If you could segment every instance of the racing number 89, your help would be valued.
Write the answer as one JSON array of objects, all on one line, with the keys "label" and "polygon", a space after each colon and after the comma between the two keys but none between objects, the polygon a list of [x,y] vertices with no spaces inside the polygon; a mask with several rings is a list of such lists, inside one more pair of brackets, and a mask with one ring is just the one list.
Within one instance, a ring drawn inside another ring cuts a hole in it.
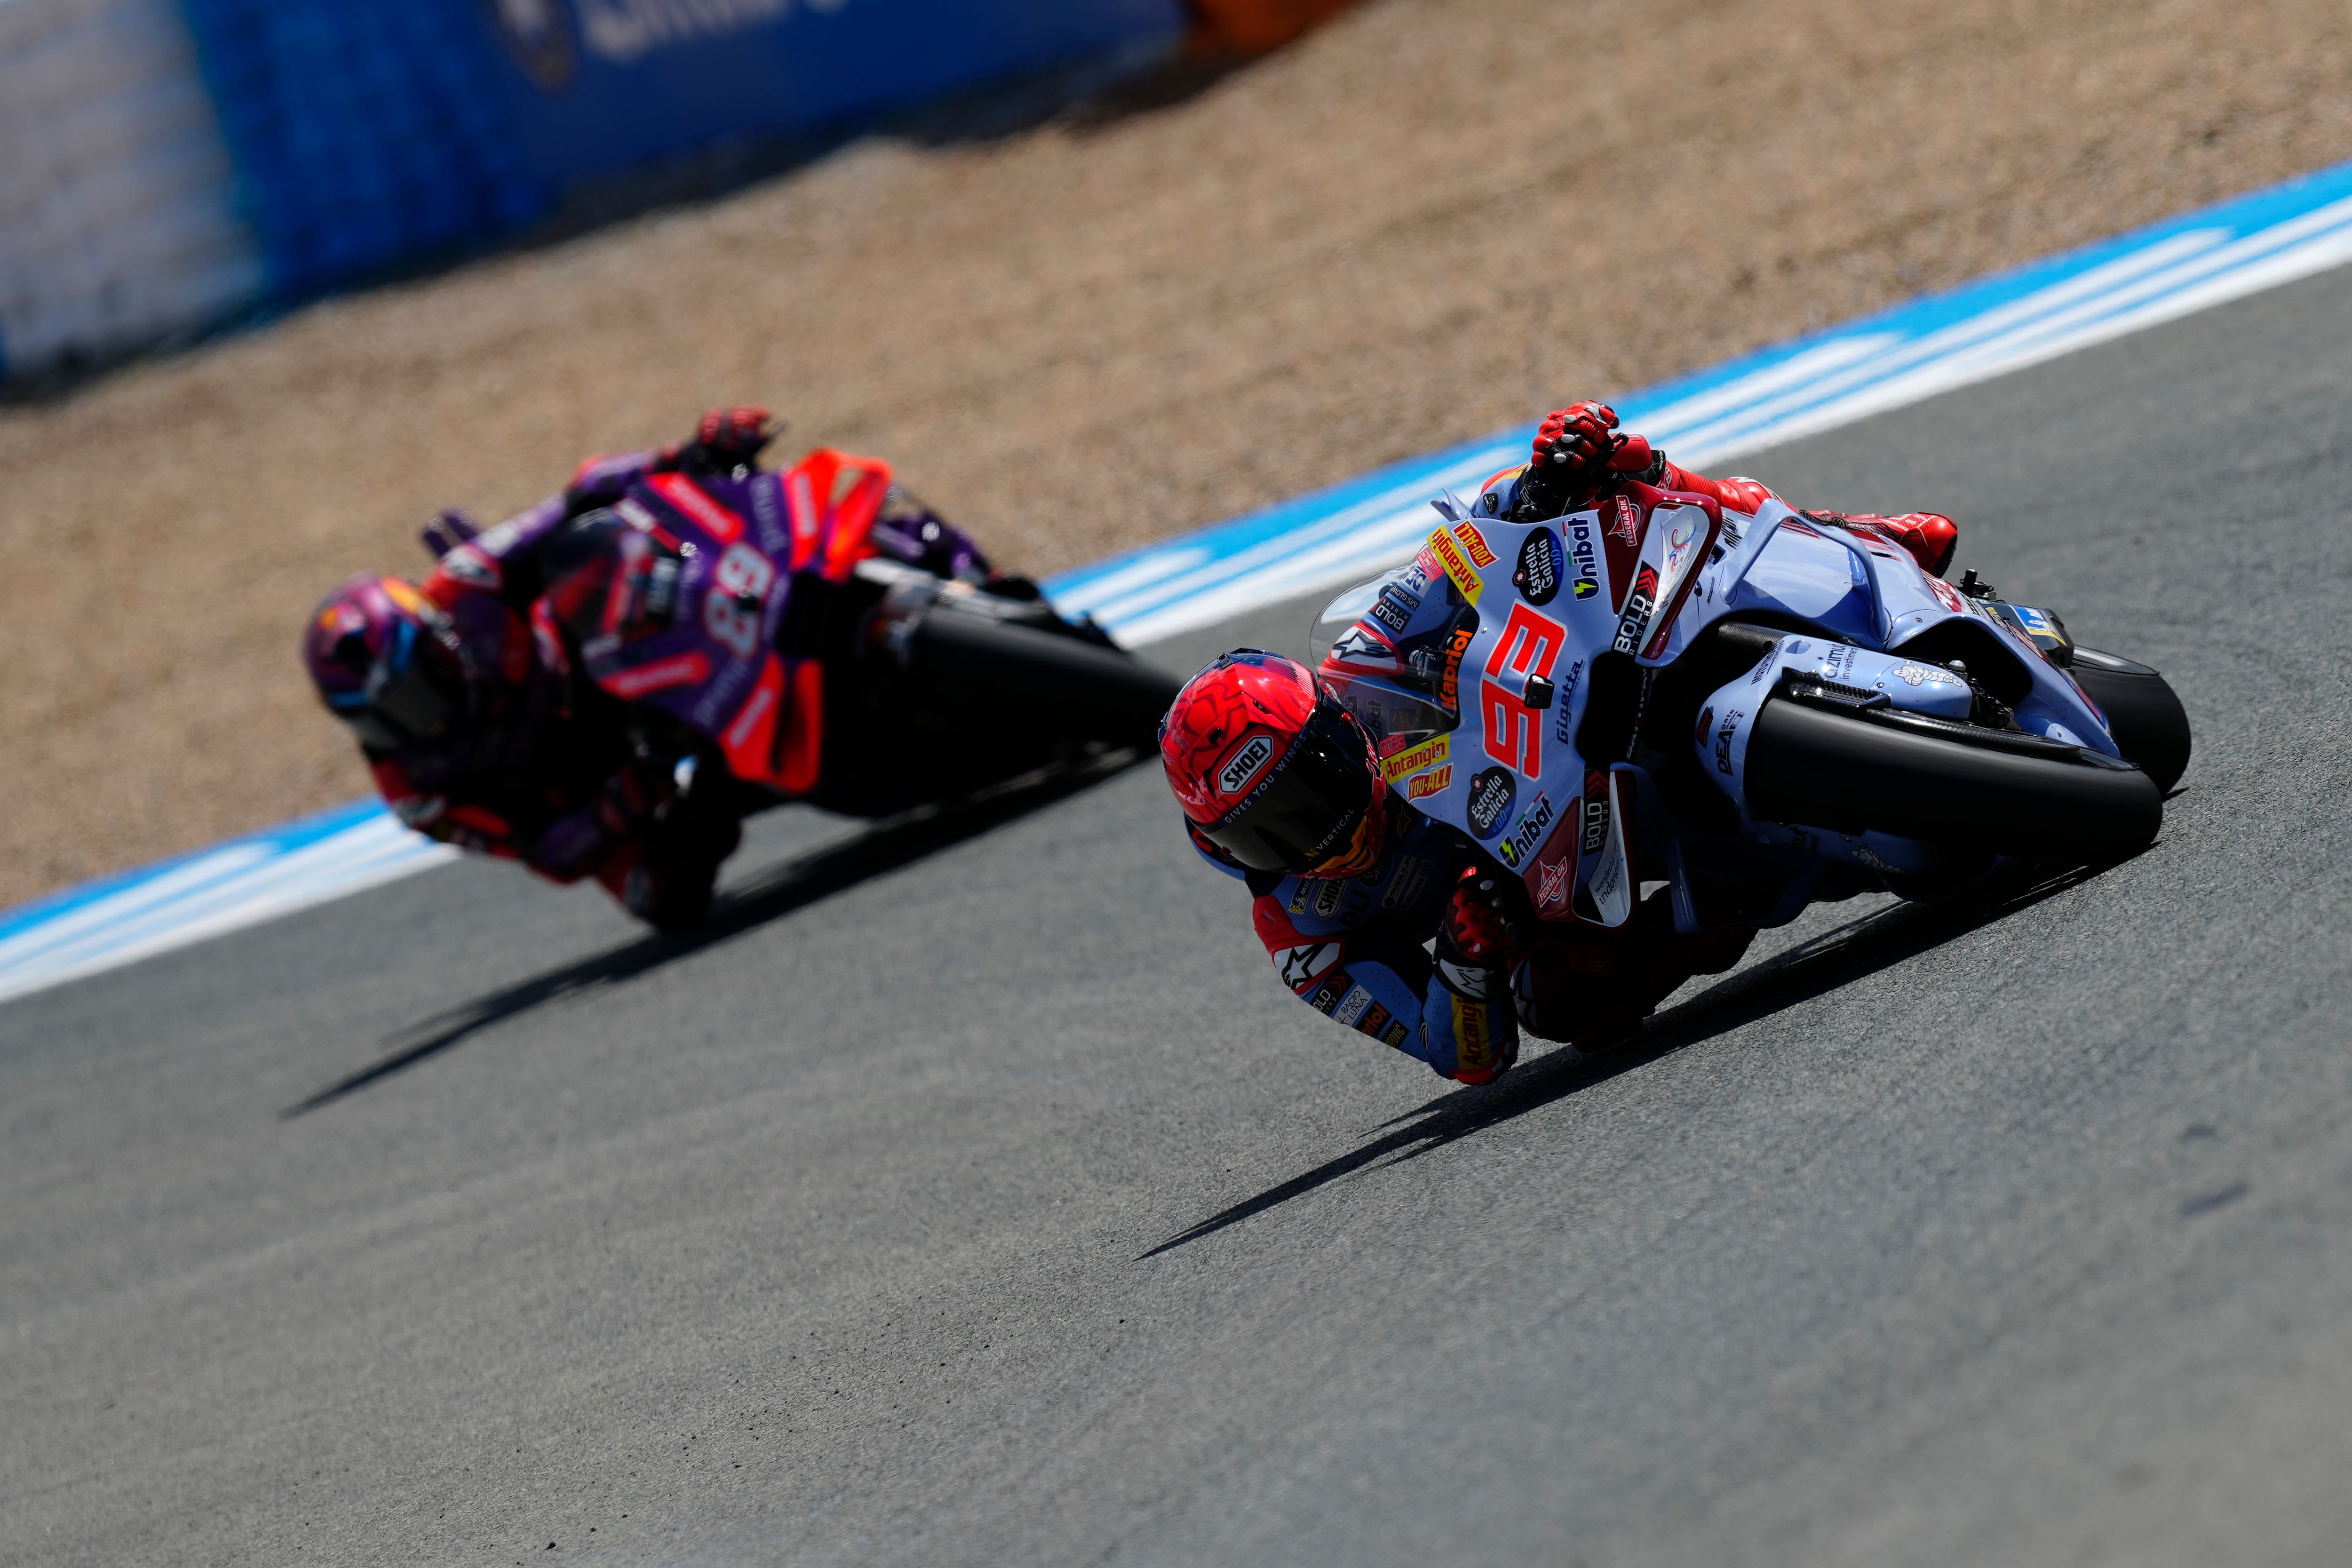
[{"label": "racing number 89", "polygon": [[730,547],[714,571],[712,586],[704,595],[702,612],[703,629],[740,659],[752,657],[759,644],[761,616],[767,593],[775,577],[774,566],[764,555],[748,544],[738,543]]}]

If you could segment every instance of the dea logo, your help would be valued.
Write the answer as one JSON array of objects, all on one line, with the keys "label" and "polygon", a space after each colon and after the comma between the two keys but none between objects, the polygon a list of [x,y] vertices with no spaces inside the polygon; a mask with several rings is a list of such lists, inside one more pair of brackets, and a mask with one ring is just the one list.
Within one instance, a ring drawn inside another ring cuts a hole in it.
[{"label": "dea logo", "polygon": [[484,8],[503,47],[518,67],[539,89],[555,92],[568,86],[576,68],[576,52],[570,18],[561,0],[483,0]]}]

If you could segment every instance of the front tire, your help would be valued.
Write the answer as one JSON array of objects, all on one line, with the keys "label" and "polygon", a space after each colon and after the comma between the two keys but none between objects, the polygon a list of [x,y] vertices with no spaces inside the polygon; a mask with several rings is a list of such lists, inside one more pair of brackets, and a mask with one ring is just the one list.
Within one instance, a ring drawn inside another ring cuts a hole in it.
[{"label": "front tire", "polygon": [[2147,773],[2160,791],[2168,793],[2183,775],[2191,753],[2191,733],[2185,710],[2171,688],[2156,669],[2098,650],[2077,647],[2068,671],[2105,717],[2111,735],[2123,754]]},{"label": "front tire", "polygon": [[1756,819],[1852,832],[1872,830],[1934,844],[2082,864],[2136,854],[2156,837],[2162,819],[2161,791],[2147,773],[2112,759],[2070,760],[2093,754],[2053,745],[2034,755],[2012,748],[2022,737],[1940,721],[1916,726],[1881,722],[1775,697],[1759,711],[1749,741],[1745,772],[1748,813]]}]

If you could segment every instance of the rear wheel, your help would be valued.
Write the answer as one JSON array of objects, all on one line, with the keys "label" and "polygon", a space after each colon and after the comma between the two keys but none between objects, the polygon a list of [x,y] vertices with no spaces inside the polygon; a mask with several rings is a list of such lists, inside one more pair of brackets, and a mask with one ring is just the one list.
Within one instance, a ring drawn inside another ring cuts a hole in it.
[{"label": "rear wheel", "polygon": [[1874,830],[1929,843],[2077,863],[2134,854],[2153,840],[2161,825],[2161,794],[2155,781],[2141,769],[2093,752],[2017,734],[1917,715],[1832,711],[1776,696],[1757,715],[1744,771],[1749,816],[1759,819],[1853,832]]}]

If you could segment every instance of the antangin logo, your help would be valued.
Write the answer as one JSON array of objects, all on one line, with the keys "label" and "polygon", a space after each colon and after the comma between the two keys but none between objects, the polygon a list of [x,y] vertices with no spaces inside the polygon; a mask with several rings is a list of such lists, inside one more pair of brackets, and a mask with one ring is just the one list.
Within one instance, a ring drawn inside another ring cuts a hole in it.
[{"label": "antangin logo", "polygon": [[[1441,527],[1432,532],[1427,541],[1428,550],[1466,602],[1475,605],[1484,585],[1463,546],[1454,534]],[[1476,530],[1469,529],[1471,535],[1476,538]]]},{"label": "antangin logo", "polygon": [[1273,754],[1274,745],[1270,737],[1260,734],[1250,738],[1225,764],[1218,775],[1219,789],[1227,796],[1238,795],[1255,777]]},{"label": "antangin logo", "polygon": [[1383,760],[1382,768],[1387,780],[1392,784],[1448,760],[1450,750],[1450,736],[1441,734],[1418,745],[1411,747]]}]

